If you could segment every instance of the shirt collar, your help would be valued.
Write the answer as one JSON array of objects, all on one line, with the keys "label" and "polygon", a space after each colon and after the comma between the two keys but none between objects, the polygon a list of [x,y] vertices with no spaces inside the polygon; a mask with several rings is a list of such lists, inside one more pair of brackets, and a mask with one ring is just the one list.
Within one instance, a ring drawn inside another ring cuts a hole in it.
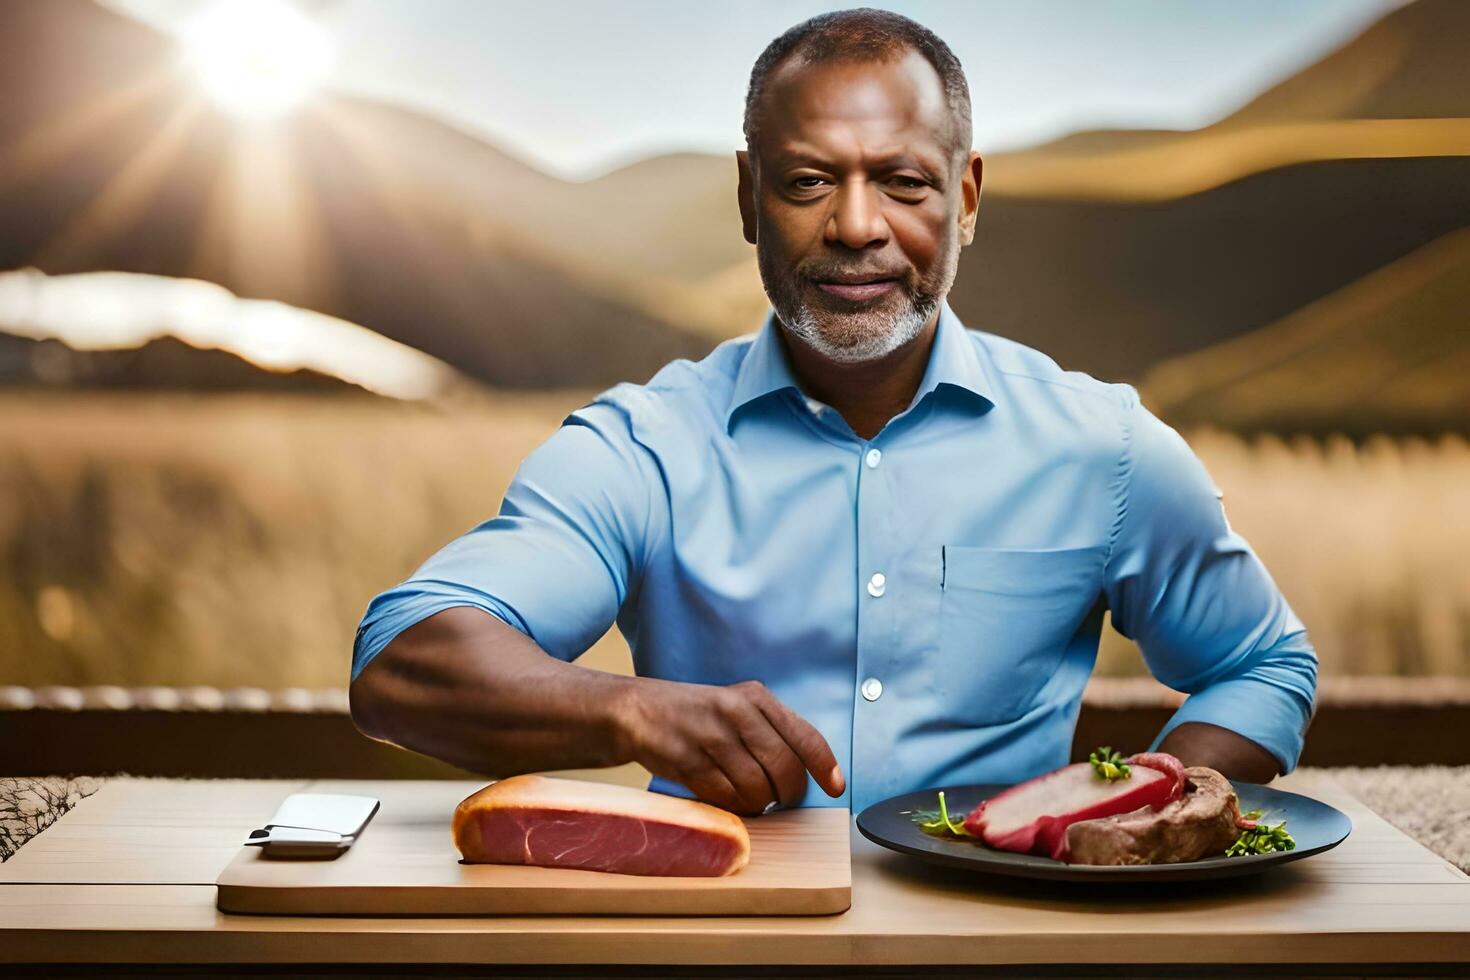
[{"label": "shirt collar", "polygon": [[764,320],[737,371],[729,407],[725,419],[727,433],[734,415],[746,405],[769,394],[788,388],[801,391],[782,344],[774,311],[768,309]]},{"label": "shirt collar", "polygon": [[987,409],[995,404],[993,392],[980,351],[957,316],[944,299],[941,304],[935,339],[927,366],[910,406],[915,406],[927,395],[943,385],[977,398]]},{"label": "shirt collar", "polygon": [[[910,407],[917,405],[925,396],[944,385],[977,397],[987,408],[995,404],[993,390],[980,354],[958,317],[945,299],[941,304],[935,338],[927,366]],[[744,406],[769,394],[789,388],[802,394],[779,335],[779,327],[773,310],[768,310],[764,320],[738,370],[725,420],[727,432],[734,415]]]}]

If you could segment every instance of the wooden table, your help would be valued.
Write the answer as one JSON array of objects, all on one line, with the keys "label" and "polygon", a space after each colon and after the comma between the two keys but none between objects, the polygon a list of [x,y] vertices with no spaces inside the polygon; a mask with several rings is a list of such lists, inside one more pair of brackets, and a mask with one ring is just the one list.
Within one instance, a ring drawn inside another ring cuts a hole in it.
[{"label": "wooden table", "polygon": [[908,967],[925,976],[983,975],[988,967],[1012,975],[1206,975],[1239,973],[1243,964],[1261,964],[1254,974],[1470,975],[1470,876],[1402,834],[1335,783],[1300,771],[1271,784],[1326,800],[1351,816],[1355,829],[1342,846],[1257,876],[1167,887],[1058,888],[1057,884],[985,877],[926,865],[871,844],[853,828],[853,907],[842,915],[815,917],[704,917],[286,918],[225,915],[216,911],[214,880],[247,833],[292,790],[378,793],[384,784],[347,781],[198,781],[113,779],[0,867],[0,964],[229,964],[240,973],[307,964],[409,965],[458,964],[459,975],[514,966],[515,975],[548,975],[548,964],[577,965],[575,973],[648,974],[677,967],[727,965],[718,975],[809,975],[810,968],[849,973]]}]

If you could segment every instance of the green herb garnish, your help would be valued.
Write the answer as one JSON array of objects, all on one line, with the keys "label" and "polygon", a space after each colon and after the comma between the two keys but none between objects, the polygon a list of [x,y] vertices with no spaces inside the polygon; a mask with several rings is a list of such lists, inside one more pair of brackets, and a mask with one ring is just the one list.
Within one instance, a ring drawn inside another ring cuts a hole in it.
[{"label": "green herb garnish", "polygon": [[947,808],[944,791],[938,793],[939,810],[935,811],[911,811],[911,818],[925,832],[962,837],[973,837],[965,827],[962,819],[957,824],[950,819]]},{"label": "green herb garnish", "polygon": [[1110,782],[1131,777],[1131,769],[1123,760],[1122,754],[1112,750],[1110,746],[1103,746],[1090,754],[1089,759],[1098,777]]},{"label": "green herb garnish", "polygon": [[[1260,824],[1255,828],[1244,830],[1237,839],[1225,852],[1225,856],[1231,857],[1288,851],[1296,848],[1296,843],[1292,837],[1285,829],[1286,820],[1274,825]],[[1261,810],[1253,810],[1241,815],[1244,819],[1259,820],[1263,814]]]}]

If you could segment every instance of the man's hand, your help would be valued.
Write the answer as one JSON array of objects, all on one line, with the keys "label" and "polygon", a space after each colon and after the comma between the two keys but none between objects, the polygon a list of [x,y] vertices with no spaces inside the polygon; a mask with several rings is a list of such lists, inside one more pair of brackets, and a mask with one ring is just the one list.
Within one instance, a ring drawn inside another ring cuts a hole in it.
[{"label": "man's hand", "polygon": [[835,798],[843,793],[846,783],[830,746],[818,730],[787,707],[759,681],[751,680],[728,686],[696,684],[634,677],[617,712],[619,736],[625,745],[619,755],[639,763],[654,774],[680,782],[705,801],[739,814],[759,815],[773,799],[786,806],[798,803],[804,795],[808,770],[827,794]]}]

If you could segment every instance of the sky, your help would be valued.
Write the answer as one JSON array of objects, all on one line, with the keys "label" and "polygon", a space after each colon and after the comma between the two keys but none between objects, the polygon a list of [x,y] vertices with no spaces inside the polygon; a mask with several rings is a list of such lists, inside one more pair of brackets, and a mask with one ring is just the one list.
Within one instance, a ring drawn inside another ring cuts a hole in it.
[{"label": "sky", "polygon": [[[325,85],[339,92],[367,96],[425,111],[478,135],[556,176],[583,180],[644,157],[675,151],[730,152],[740,146],[744,96],[752,63],[768,42],[801,19],[852,4],[750,0],[737,4],[659,0],[296,0],[296,5],[324,31],[334,52]],[[1341,44],[1404,0],[931,0],[875,4],[920,21],[947,42],[963,64],[971,88],[976,148],[983,152],[1019,148],[1085,128],[1198,128],[1226,115],[1264,89]],[[106,0],[107,4],[167,31],[177,31],[212,0]]]}]

